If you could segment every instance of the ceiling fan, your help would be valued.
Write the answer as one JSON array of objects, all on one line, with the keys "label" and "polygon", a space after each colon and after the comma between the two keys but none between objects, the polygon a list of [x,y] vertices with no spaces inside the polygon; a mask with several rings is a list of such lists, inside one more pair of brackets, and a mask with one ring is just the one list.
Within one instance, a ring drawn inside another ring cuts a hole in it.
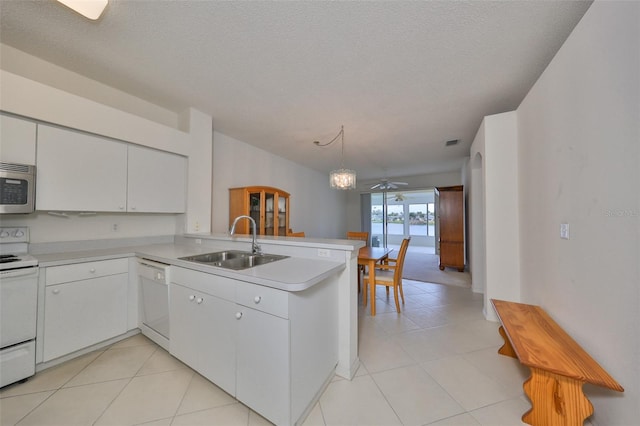
[{"label": "ceiling fan", "polygon": [[375,184],[371,188],[372,190],[377,189],[385,191],[391,189],[398,189],[400,185],[401,186],[405,186],[409,184],[405,182],[394,182],[390,181],[387,179],[381,179],[380,183]]}]

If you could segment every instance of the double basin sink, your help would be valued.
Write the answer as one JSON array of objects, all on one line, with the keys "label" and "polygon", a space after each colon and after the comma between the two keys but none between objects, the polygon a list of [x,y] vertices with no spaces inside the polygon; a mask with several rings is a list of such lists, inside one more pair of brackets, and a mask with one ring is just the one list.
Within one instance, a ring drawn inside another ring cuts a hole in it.
[{"label": "double basin sink", "polygon": [[181,260],[189,261],[202,264],[236,270],[242,270],[288,258],[289,256],[266,254],[255,254],[244,251],[229,250],[227,251],[222,251],[178,258]]}]

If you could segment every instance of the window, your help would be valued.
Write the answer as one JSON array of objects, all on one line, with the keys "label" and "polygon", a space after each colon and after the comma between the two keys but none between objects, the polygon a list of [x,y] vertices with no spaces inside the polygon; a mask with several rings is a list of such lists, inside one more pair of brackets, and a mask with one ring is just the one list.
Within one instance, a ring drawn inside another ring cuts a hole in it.
[{"label": "window", "polygon": [[428,203],[427,206],[427,235],[430,236],[435,236],[435,204],[433,203]]},{"label": "window", "polygon": [[388,235],[404,235],[404,206],[400,204],[401,205],[387,205],[387,231]]},{"label": "window", "polygon": [[409,204],[409,235],[414,236],[427,236],[428,234],[427,220],[428,215],[427,204],[421,204]]}]

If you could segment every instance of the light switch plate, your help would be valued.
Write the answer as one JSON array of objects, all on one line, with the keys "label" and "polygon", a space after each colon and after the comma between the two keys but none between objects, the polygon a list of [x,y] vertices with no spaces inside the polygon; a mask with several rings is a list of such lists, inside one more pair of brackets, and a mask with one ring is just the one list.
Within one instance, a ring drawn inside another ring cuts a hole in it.
[{"label": "light switch plate", "polygon": [[569,239],[569,224],[567,223],[561,223],[560,226],[560,238],[563,239]]}]

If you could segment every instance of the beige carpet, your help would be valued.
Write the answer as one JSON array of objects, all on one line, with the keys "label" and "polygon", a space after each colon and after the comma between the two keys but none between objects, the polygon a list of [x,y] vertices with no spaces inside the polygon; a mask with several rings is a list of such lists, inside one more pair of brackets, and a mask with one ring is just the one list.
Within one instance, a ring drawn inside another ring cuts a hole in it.
[{"label": "beige carpet", "polygon": [[455,269],[446,267],[444,271],[440,271],[438,266],[439,262],[439,257],[434,254],[417,253],[413,252],[409,249],[406,255],[403,271],[403,278],[418,281],[457,286],[464,287],[471,287],[471,276],[467,271],[463,272],[459,272]]}]

